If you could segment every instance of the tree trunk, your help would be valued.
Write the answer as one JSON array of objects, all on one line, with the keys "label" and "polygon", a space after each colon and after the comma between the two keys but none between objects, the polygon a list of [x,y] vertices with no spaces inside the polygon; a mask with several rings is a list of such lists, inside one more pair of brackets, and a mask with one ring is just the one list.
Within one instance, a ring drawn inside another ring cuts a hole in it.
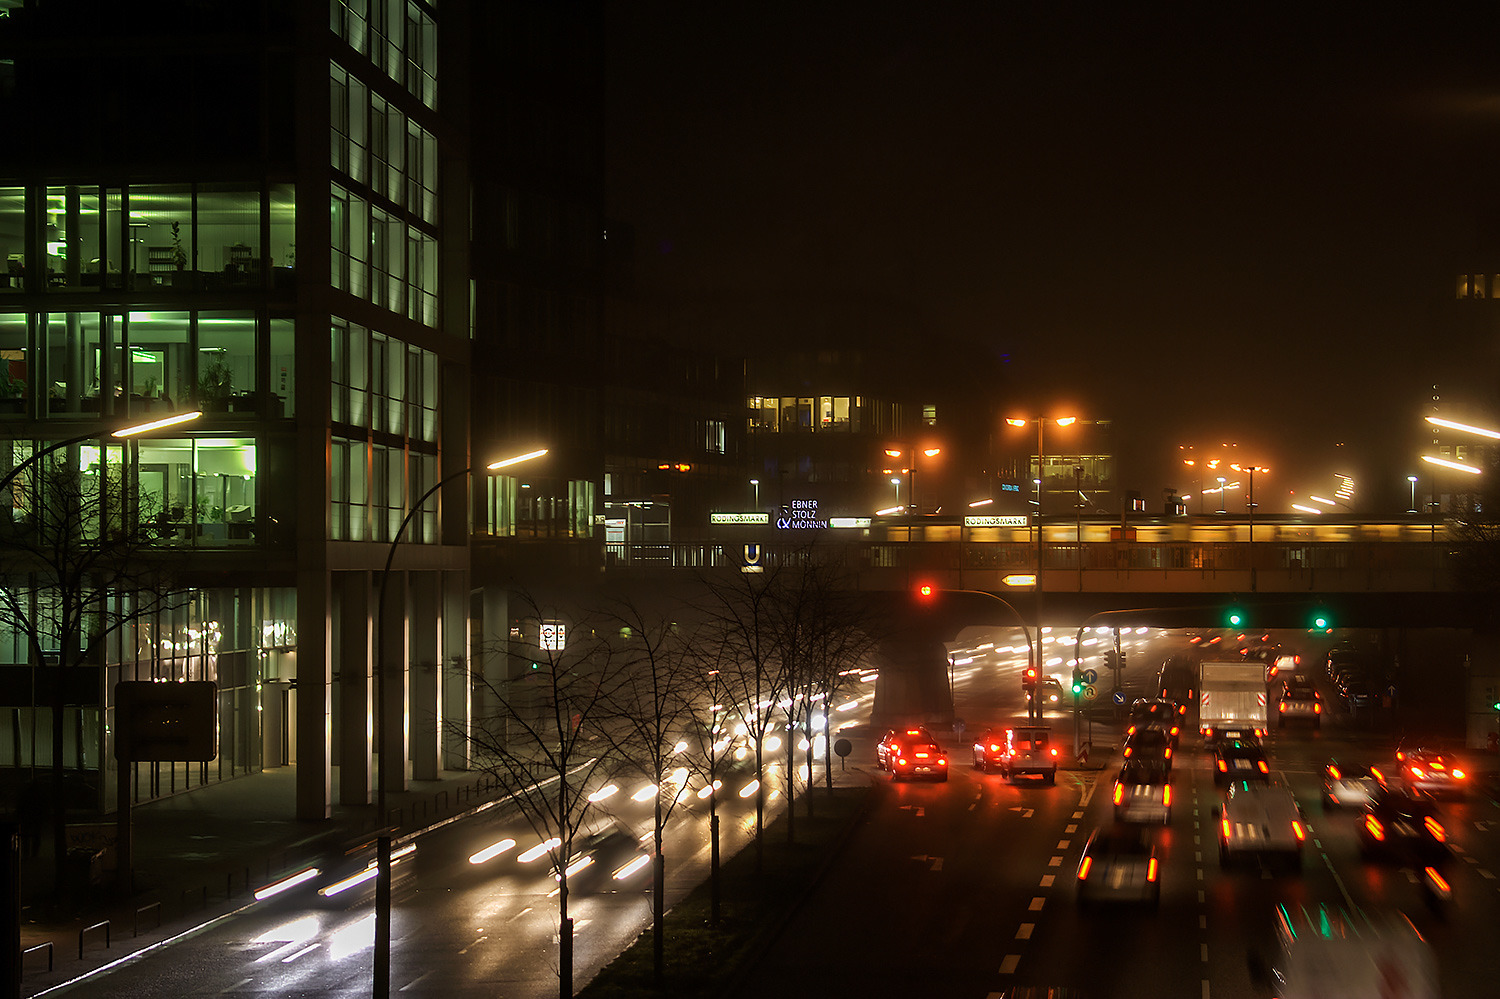
[{"label": "tree trunk", "polygon": [[711,840],[710,879],[710,925],[716,929],[719,923],[721,900],[719,818],[714,801],[716,794],[711,796],[710,836]]},{"label": "tree trunk", "polygon": [[653,929],[653,983],[658,989],[662,987],[664,972],[664,859],[662,854],[663,838],[663,821],[660,794],[656,796],[654,831],[655,856],[653,860],[653,892],[652,907]]},{"label": "tree trunk", "polygon": [[786,773],[787,807],[786,811],[787,843],[795,843],[795,783],[796,773],[795,750],[795,727],[793,718],[788,714],[786,730]]}]

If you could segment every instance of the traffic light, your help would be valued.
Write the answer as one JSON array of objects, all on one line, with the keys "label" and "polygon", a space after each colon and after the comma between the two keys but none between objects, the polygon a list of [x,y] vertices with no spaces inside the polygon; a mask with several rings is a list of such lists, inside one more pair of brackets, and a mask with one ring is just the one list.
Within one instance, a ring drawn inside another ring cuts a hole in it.
[{"label": "traffic light", "polygon": [[934,584],[929,581],[921,581],[916,584],[914,588],[914,596],[919,604],[930,604],[935,601],[939,592],[939,588]]},{"label": "traffic light", "polygon": [[1030,691],[1036,687],[1038,679],[1038,668],[1029,666],[1023,670],[1023,686]]},{"label": "traffic light", "polygon": [[1126,667],[1126,651],[1120,650],[1117,655],[1115,669],[1123,671]]},{"label": "traffic light", "polygon": [[1238,628],[1244,624],[1247,618],[1243,608],[1237,607],[1231,607],[1226,610],[1225,618],[1225,622],[1229,627]]},{"label": "traffic light", "polygon": [[1314,630],[1325,631],[1331,630],[1333,626],[1331,616],[1324,607],[1315,608],[1309,620],[1310,628]]},{"label": "traffic light", "polygon": [[1117,659],[1118,653],[1112,648],[1106,650],[1104,654],[1104,663],[1106,668],[1112,671],[1121,667],[1117,663]]}]

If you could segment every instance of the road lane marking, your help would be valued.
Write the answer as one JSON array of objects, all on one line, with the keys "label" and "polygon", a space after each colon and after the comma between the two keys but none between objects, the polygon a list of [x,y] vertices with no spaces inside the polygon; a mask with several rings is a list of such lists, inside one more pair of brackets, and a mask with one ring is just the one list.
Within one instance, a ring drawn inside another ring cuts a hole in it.
[{"label": "road lane marking", "polygon": [[237,991],[243,986],[251,983],[254,980],[251,978],[245,978],[231,986],[221,990],[219,994],[223,994]]},{"label": "road lane marking", "polygon": [[1070,824],[1066,826],[1064,832],[1070,834],[1076,832],[1077,828],[1077,824]]},{"label": "road lane marking", "polygon": [[1204,880],[1204,872],[1201,867],[1196,870],[1196,880],[1200,881]]},{"label": "road lane marking", "polygon": [[1076,811],[1072,814],[1072,818],[1077,819],[1081,818],[1085,815],[1083,811]]},{"label": "road lane marking", "polygon": [[408,984],[401,987],[398,991],[407,991],[434,973],[430,970],[425,972]]},{"label": "road lane marking", "polygon": [[1046,900],[1045,897],[1033,897],[1029,906],[1029,911],[1041,911],[1043,908]]},{"label": "road lane marking", "polygon": [[1487,869],[1481,868],[1477,871],[1481,876],[1487,879],[1495,879],[1496,875]]},{"label": "road lane marking", "polygon": [[1055,880],[1055,876],[1050,874],[1041,876],[1039,887],[1048,888],[1053,886]]},{"label": "road lane marking", "polygon": [[1208,945],[1204,943],[1200,945],[1200,959],[1202,963],[1208,963]]},{"label": "road lane marking", "polygon": [[1477,865],[1480,862],[1478,858],[1472,855],[1465,855],[1464,860],[1469,863]]},{"label": "road lane marking", "polygon": [[1202,853],[1200,849],[1199,851],[1195,851],[1195,862],[1202,864]]},{"label": "road lane marking", "polygon": [[1030,939],[1033,931],[1035,927],[1035,923],[1021,923],[1016,935],[1016,939]]},{"label": "road lane marking", "polygon": [[1070,847],[1070,840],[1063,839],[1058,842],[1056,849],[1065,850]]},{"label": "road lane marking", "polygon": [[1350,911],[1356,910],[1356,906],[1352,899],[1348,890],[1343,881],[1340,877],[1326,854],[1321,854],[1323,860],[1329,870],[1341,892]]},{"label": "road lane marking", "polygon": [[1205,894],[1204,890],[1200,889],[1197,894],[1198,898],[1197,899],[1200,904],[1205,903]]},{"label": "road lane marking", "polygon": [[467,954],[470,949],[488,939],[488,935],[481,935],[467,946],[458,952],[461,956]]},{"label": "road lane marking", "polygon": [[999,969],[999,974],[1013,974],[1018,965],[1021,956],[1012,954],[1005,957],[1002,962]]},{"label": "road lane marking", "polygon": [[1048,866],[1051,867],[1060,867],[1063,858],[1060,856],[1054,856],[1049,859]]},{"label": "road lane marking", "polygon": [[514,915],[507,921],[514,921],[524,916],[532,911],[532,907],[528,906],[519,911]]},{"label": "road lane marking", "polygon": [[1201,981],[1202,990],[1201,993],[1201,999],[1210,999],[1210,983],[1206,978]]},{"label": "road lane marking", "polygon": [[1200,914],[1199,919],[1199,929],[1206,929],[1206,915]]}]

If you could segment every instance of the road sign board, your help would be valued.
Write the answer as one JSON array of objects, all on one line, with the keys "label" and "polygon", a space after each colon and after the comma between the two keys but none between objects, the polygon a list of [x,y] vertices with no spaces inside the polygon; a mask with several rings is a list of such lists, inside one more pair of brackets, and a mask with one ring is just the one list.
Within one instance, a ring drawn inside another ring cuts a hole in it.
[{"label": "road sign board", "polygon": [[1115,691],[1112,696],[1113,702],[1118,705],[1124,705],[1126,698],[1123,691]]},{"label": "road sign board", "polygon": [[1097,670],[1091,668],[1083,670],[1081,675],[1082,681],[1086,684],[1096,684],[1098,680],[1098,675]]},{"label": "road sign board", "polygon": [[1082,693],[1085,699],[1092,700],[1097,696],[1097,689],[1092,685],[1085,685],[1083,688]]}]

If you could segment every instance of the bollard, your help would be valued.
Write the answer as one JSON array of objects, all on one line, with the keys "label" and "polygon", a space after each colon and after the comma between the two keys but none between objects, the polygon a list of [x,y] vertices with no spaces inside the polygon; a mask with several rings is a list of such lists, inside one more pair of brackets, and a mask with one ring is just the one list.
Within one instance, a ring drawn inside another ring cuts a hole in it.
[{"label": "bollard", "polygon": [[139,907],[135,911],[132,930],[132,937],[138,936],[139,930],[140,917],[143,912],[154,909],[156,912],[157,919],[156,928],[160,928],[161,924],[161,902],[154,902],[147,905]]},{"label": "bollard", "polygon": [[111,946],[110,935],[110,923],[107,919],[89,926],[85,927],[79,931],[79,959],[81,960],[84,955],[85,936],[93,931],[101,928],[104,930],[105,946],[107,950]]},{"label": "bollard", "polygon": [[22,961],[24,965],[26,956],[34,953],[38,951],[45,950],[47,954],[47,971],[52,972],[54,968],[54,949],[52,941],[48,941],[26,949],[22,951]]}]

